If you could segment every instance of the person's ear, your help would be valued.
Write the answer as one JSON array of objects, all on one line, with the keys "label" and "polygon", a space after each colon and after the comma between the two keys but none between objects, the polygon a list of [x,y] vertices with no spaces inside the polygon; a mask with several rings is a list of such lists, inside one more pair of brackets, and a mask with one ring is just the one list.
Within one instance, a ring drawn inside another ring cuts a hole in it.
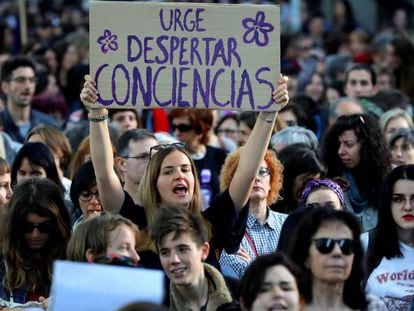
[{"label": "person's ear", "polygon": [[90,263],[94,262],[94,255],[91,249],[88,249],[85,254],[86,261]]},{"label": "person's ear", "polygon": [[8,93],[9,87],[9,83],[5,81],[2,81],[1,84],[1,89],[3,92],[3,93],[7,95]]},{"label": "person's ear", "polygon": [[210,247],[209,243],[208,242],[204,242],[201,247],[202,253],[202,261],[205,261],[207,258],[209,253]]},{"label": "person's ear", "polygon": [[125,163],[125,159],[119,156],[116,156],[114,160],[115,160],[115,164],[118,170],[122,171],[122,169]]}]

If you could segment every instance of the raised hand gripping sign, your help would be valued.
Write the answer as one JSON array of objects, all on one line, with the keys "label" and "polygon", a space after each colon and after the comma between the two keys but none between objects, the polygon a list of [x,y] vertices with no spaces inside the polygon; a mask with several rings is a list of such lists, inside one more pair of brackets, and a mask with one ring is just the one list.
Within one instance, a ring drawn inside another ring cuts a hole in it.
[{"label": "raised hand gripping sign", "polygon": [[99,103],[110,108],[198,108],[240,110],[272,110],[271,92],[280,72],[280,46],[279,7],[275,5],[237,5],[182,3],[156,3],[105,1],[90,1],[90,57],[91,73],[95,80],[100,94]]}]

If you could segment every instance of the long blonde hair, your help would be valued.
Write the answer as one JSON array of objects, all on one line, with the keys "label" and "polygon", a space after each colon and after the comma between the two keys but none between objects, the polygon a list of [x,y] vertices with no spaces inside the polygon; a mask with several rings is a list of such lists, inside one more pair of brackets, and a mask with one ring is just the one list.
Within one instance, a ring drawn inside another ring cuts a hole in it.
[{"label": "long blonde hair", "polygon": [[[193,196],[188,207],[191,212],[196,213],[200,213],[201,193],[198,178],[196,174],[197,170],[193,160],[192,160],[190,155],[184,148],[180,148],[176,146],[172,146],[160,150],[158,153],[153,154],[147,166],[139,186],[139,194],[141,199],[141,203],[145,211],[148,226],[150,226],[154,223],[158,211],[160,207],[161,199],[157,186],[158,176],[159,178],[162,163],[167,156],[173,152],[177,151],[183,153],[190,161],[192,173],[194,177],[194,187]],[[145,240],[149,239],[147,229],[143,233],[146,238],[143,237],[140,249],[154,248],[151,242]],[[169,202],[163,202],[167,204]]]}]

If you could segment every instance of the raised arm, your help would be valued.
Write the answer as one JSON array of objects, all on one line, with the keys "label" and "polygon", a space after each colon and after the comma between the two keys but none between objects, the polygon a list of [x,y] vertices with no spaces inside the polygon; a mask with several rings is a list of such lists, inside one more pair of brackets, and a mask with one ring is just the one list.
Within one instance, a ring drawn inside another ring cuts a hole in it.
[{"label": "raised arm", "polygon": [[232,200],[237,211],[240,211],[248,202],[251,190],[261,163],[267,150],[274,126],[278,111],[284,107],[287,104],[289,99],[287,89],[287,77],[281,75],[278,82],[278,86],[272,95],[273,100],[275,105],[277,105],[277,111],[271,112],[260,112],[254,127],[248,139],[240,156],[239,163],[229,187],[229,193]]},{"label": "raised arm", "polygon": [[88,74],[85,78],[85,82],[80,96],[83,103],[89,110],[88,116],[90,127],[90,153],[96,176],[98,189],[102,206],[107,211],[114,213],[119,213],[123,203],[125,195],[122,185],[114,169],[114,163],[113,154],[108,125],[108,111],[104,108],[93,108],[89,105],[96,102],[98,98],[98,93],[95,82]]}]

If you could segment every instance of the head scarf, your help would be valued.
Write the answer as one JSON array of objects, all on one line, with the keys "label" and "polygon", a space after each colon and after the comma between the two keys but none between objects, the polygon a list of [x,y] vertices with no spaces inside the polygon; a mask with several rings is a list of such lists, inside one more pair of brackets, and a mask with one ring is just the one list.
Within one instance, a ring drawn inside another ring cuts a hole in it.
[{"label": "head scarf", "polygon": [[338,197],[342,207],[345,207],[345,203],[343,190],[342,189],[339,185],[339,184],[332,180],[328,179],[313,179],[309,181],[308,181],[302,191],[301,200],[301,205],[305,205],[308,197],[310,193],[321,188],[327,188],[333,191]]}]

